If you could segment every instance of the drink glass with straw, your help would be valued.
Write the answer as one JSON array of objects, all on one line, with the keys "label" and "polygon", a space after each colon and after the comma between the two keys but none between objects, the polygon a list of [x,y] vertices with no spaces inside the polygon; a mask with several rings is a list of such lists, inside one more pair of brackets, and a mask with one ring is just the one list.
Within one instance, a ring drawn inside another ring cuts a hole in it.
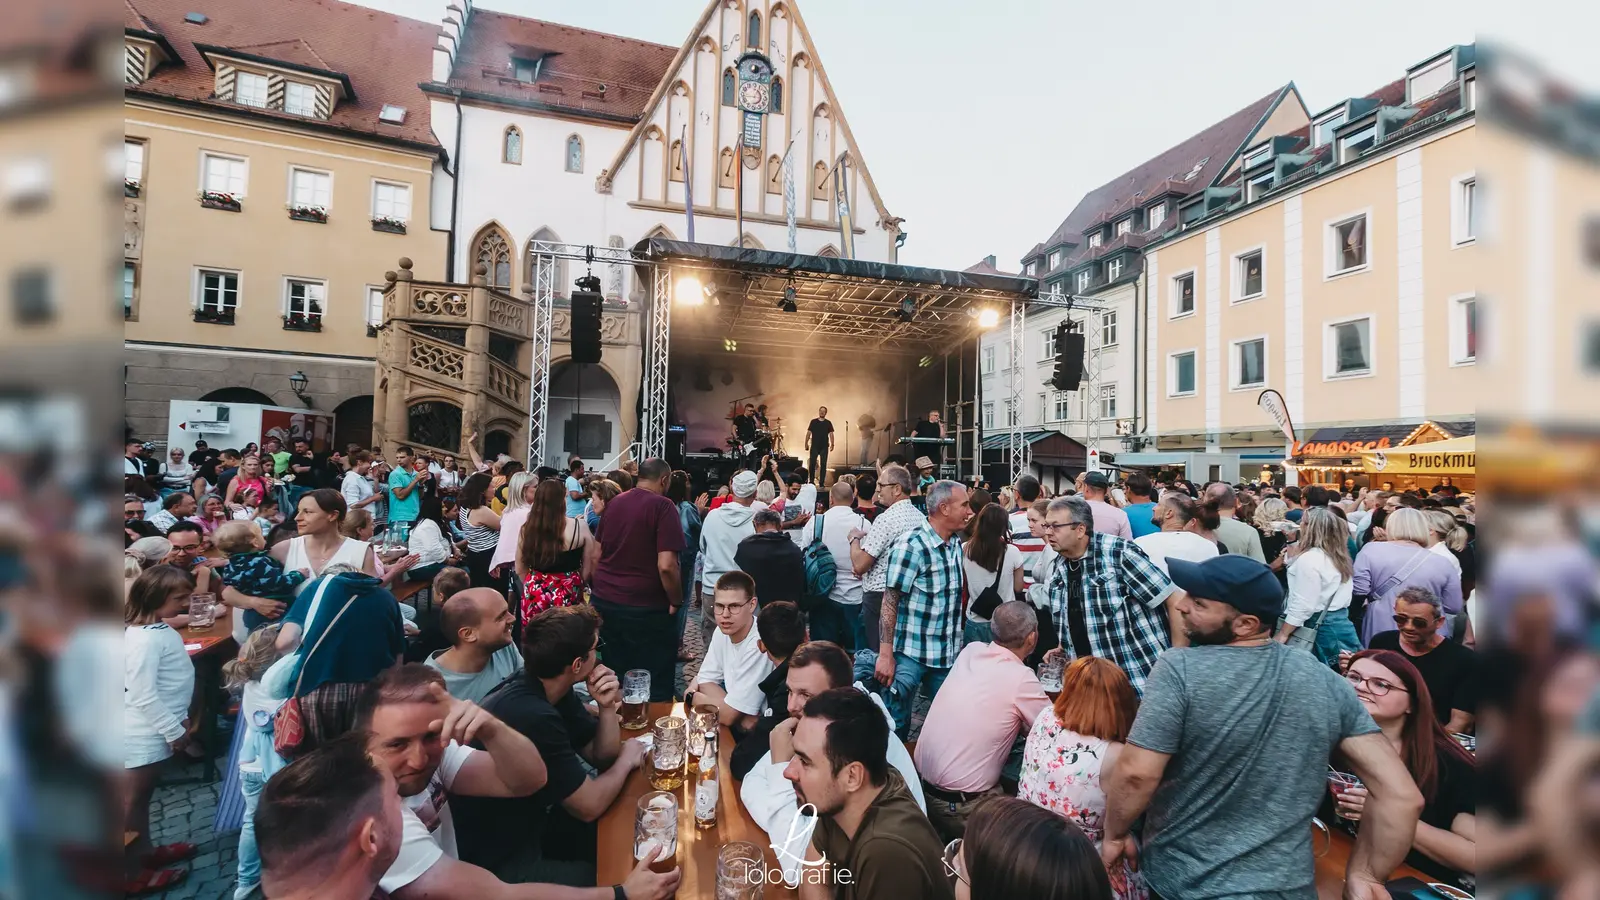
[{"label": "drink glass with straw", "polygon": [[1356,826],[1355,822],[1349,819],[1339,810],[1338,802],[1345,793],[1351,790],[1365,787],[1360,779],[1352,774],[1338,771],[1329,766],[1327,777],[1329,788],[1334,800],[1336,813],[1342,822],[1352,829]]}]

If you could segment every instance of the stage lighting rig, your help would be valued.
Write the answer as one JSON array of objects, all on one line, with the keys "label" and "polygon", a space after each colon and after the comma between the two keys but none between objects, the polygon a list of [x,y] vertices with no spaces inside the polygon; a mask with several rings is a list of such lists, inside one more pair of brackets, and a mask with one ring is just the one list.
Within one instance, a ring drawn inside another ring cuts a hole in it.
[{"label": "stage lighting rig", "polygon": [[782,298],[777,303],[777,308],[786,313],[793,313],[797,312],[797,292],[792,280],[785,286]]},{"label": "stage lighting rig", "polygon": [[685,275],[678,280],[676,284],[675,299],[682,304],[695,306],[702,305],[705,301],[706,295],[702,283],[694,275]]},{"label": "stage lighting rig", "polygon": [[905,323],[909,323],[914,320],[916,312],[916,300],[913,296],[908,294],[900,302],[897,316],[900,322]]}]

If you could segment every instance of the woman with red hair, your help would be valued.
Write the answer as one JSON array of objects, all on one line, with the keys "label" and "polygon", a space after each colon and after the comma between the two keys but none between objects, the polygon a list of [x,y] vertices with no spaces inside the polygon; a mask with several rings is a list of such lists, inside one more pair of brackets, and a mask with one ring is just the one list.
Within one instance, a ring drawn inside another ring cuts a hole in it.
[{"label": "woman with red hair", "polygon": [[[1122,748],[1137,713],[1138,699],[1126,674],[1116,664],[1100,657],[1081,657],[1066,666],[1061,689],[1052,706],[1041,710],[1026,740],[1018,793],[1019,798],[1060,815],[1077,825],[1098,848],[1103,839],[1107,800],[1101,786],[1102,772],[1108,771]],[[1143,900],[1149,896],[1141,874],[1132,869],[1124,857],[1108,873],[1116,900]]]},{"label": "woman with red hair", "polygon": [[[1471,755],[1447,734],[1435,716],[1431,696],[1421,675],[1405,656],[1390,650],[1364,650],[1352,658],[1346,674],[1359,699],[1400,756],[1426,800],[1406,863],[1435,878],[1458,885],[1475,873],[1475,763]],[[1367,794],[1362,787],[1340,793],[1337,804],[1340,815],[1355,822],[1360,820]]]}]

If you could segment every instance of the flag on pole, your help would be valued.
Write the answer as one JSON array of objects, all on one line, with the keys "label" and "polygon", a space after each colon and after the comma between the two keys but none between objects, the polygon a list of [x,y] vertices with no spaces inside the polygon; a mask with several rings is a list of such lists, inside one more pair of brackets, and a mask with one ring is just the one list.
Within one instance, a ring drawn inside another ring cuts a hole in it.
[{"label": "flag on pole", "polygon": [[797,252],[797,225],[796,192],[792,151],[794,145],[792,140],[783,158],[783,180],[785,209],[787,228],[788,248],[791,253]]},{"label": "flag on pole", "polygon": [[836,162],[833,171],[835,205],[840,229],[840,254],[842,258],[854,259],[853,234],[853,226],[850,209],[845,164],[847,153],[842,153]]},{"label": "flag on pole", "polygon": [[691,161],[688,156],[688,144],[686,138],[686,124],[681,131],[679,144],[680,160],[684,175],[686,230],[686,240],[694,243],[694,229],[692,171]]}]

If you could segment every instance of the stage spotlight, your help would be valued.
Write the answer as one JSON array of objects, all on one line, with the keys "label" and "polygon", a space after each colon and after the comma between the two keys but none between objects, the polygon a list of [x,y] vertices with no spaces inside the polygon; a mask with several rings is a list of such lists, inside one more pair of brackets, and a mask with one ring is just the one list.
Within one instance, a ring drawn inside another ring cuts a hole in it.
[{"label": "stage spotlight", "polygon": [[898,314],[899,321],[906,323],[913,321],[916,313],[916,301],[914,297],[910,295],[906,295],[900,302]]},{"label": "stage spotlight", "polygon": [[999,323],[1000,314],[998,310],[991,307],[982,308],[978,313],[977,320],[980,327],[986,329],[996,327]]},{"label": "stage spotlight", "polygon": [[931,366],[933,361],[931,356],[924,356],[919,359],[918,364],[918,368],[926,368]]},{"label": "stage spotlight", "polygon": [[726,352],[737,352],[737,341],[729,338],[724,338],[724,348]]},{"label": "stage spotlight", "polygon": [[686,305],[701,305],[705,302],[706,296],[700,281],[693,275],[685,275],[677,281],[675,296],[680,303]]}]

